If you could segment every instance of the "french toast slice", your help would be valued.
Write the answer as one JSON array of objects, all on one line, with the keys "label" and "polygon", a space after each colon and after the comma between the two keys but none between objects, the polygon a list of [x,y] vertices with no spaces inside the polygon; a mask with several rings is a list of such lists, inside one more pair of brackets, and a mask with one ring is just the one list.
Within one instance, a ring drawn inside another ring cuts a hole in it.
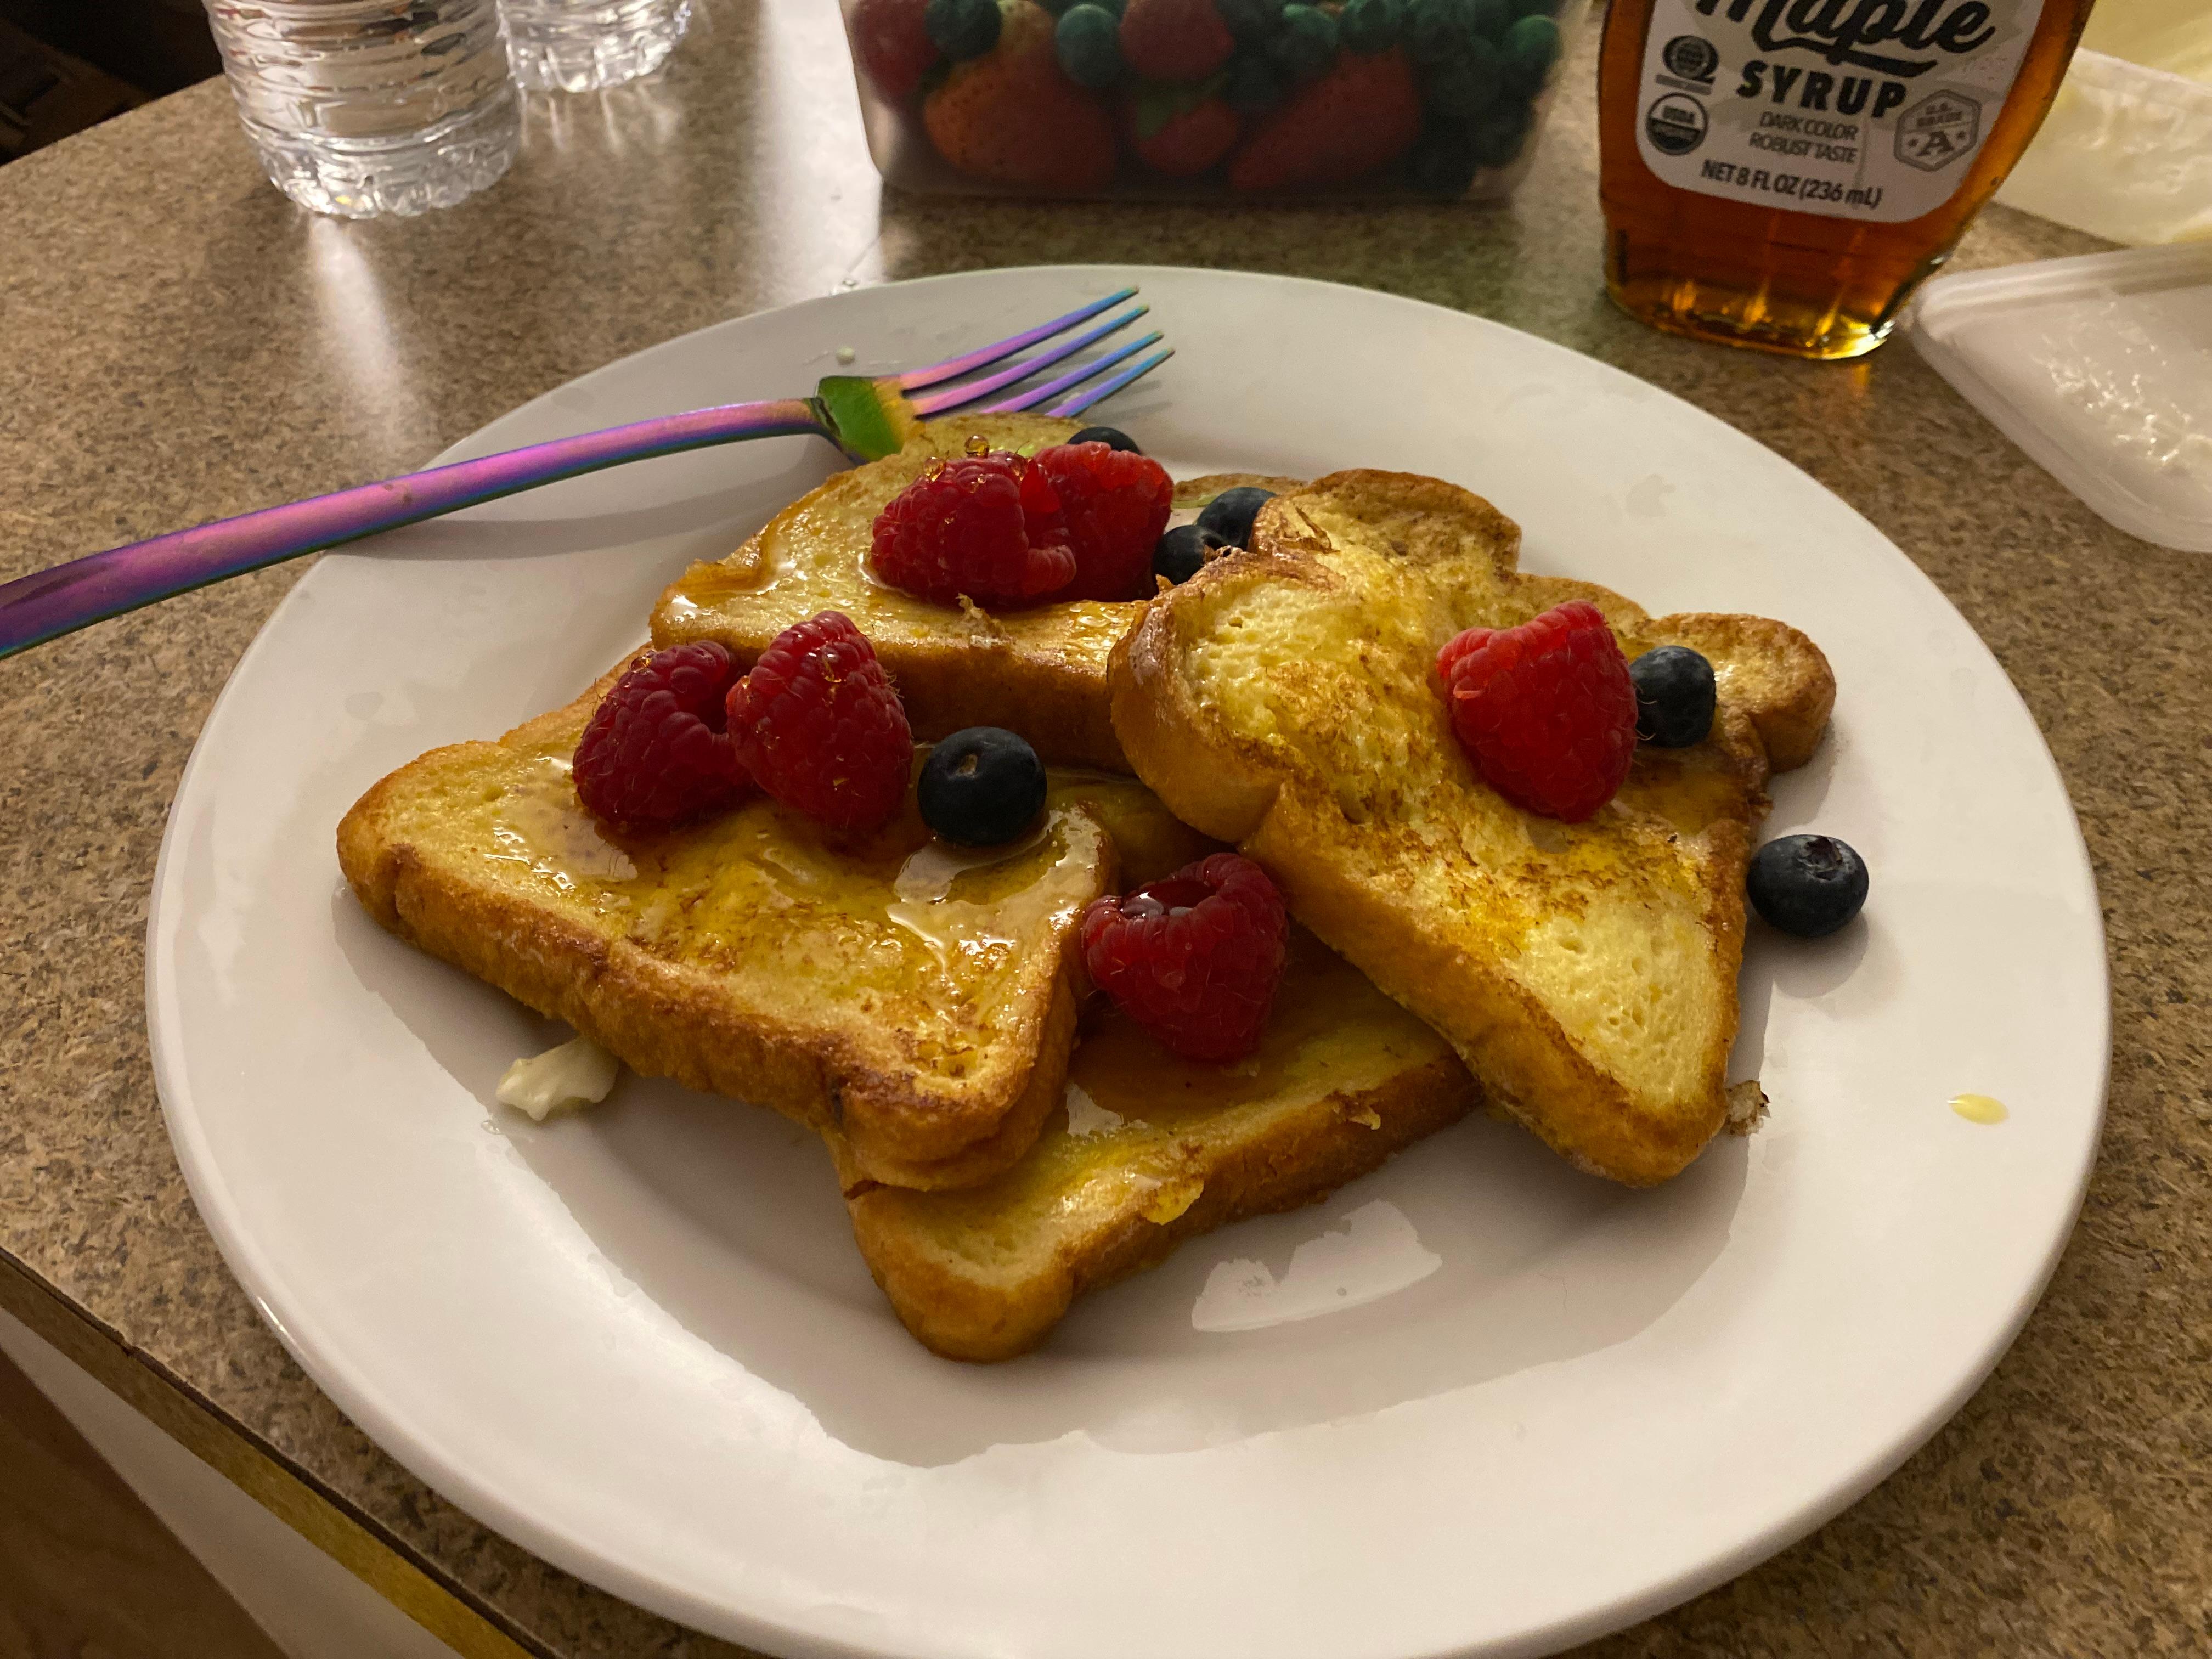
[{"label": "french toast slice", "polygon": [[[908,820],[856,844],[757,800],[720,822],[663,836],[611,837],[575,803],[566,762],[617,668],[572,704],[489,742],[435,750],[373,787],[340,826],[340,864],[369,914],[396,933],[576,1027],[639,1070],[774,1106],[822,1134],[836,1163],[862,1255],[904,1323],[938,1353],[967,1360],[1008,1358],[1042,1340],[1079,1293],[1163,1261],[1182,1240],[1244,1216],[1313,1201],[1469,1110],[1478,1091],[1446,1043],[1297,927],[1275,1012],[1258,1054],[1234,1068],[1180,1061],[1110,1008],[1100,1007],[1071,1063],[1077,1015],[1069,954],[1024,930],[1039,895],[1028,874],[1079,860],[1090,879],[1042,896],[1056,920],[1060,895],[1147,883],[1216,849],[1132,777],[1055,769],[1049,773],[1046,830],[1016,853],[955,854]],[[959,1030],[981,1052],[969,1075],[1027,1056],[1027,1075],[997,1129],[950,1153],[916,1158],[870,1127],[883,1078],[910,1077],[925,1093],[939,1073],[909,1045],[885,1056],[871,1039],[930,1038],[947,1025],[933,998],[961,993],[956,975],[886,989],[860,958],[887,947],[878,904],[903,933],[994,951],[1038,969],[1012,988],[1015,1015]],[[765,898],[797,910],[778,945],[742,915]],[[798,937],[830,944],[794,960]]]},{"label": "french toast slice", "polygon": [[[1249,551],[1221,559],[1153,602],[1112,662],[1113,720],[1136,772],[1182,819],[1244,850],[1274,874],[1295,916],[1449,1040],[1498,1105],[1580,1167],[1634,1186],[1656,1183],[1686,1166],[1727,1118],[1724,1069],[1736,1030],[1745,873],[1771,771],[1802,764],[1820,741],[1835,693],[1826,658],[1798,631],[1761,617],[1695,615],[1652,617],[1622,597],[1589,584],[1517,573],[1518,528],[1480,496],[1433,478],[1358,470],[1332,475],[1265,505]],[[1432,666],[1440,647],[1468,626],[1512,626],[1571,597],[1597,604],[1630,658],[1662,643],[1688,644],[1712,659],[1720,704],[1710,737],[1683,750],[1642,747],[1616,799],[1585,823],[1567,824],[1520,811],[1480,781],[1453,735]]]},{"label": "french toast slice", "polygon": [[[726,559],[695,563],[662,594],[651,619],[656,647],[709,639],[726,646],[744,668],[786,628],[827,610],[844,613],[867,635],[897,683],[916,736],[932,739],[979,724],[1018,729],[1047,762],[1128,771],[1108,713],[1107,665],[1111,649],[1140,615],[1143,602],[1076,601],[998,611],[936,605],[878,582],[867,566],[874,521],[884,507],[934,460],[962,455],[972,436],[996,449],[1030,450],[1064,441],[1079,428],[1074,421],[1024,415],[966,415],[915,424],[900,453],[839,473],[790,506]],[[1196,507],[1237,483],[1289,489],[1296,481],[1223,474],[1178,484],[1177,505]]]},{"label": "french toast slice", "polygon": [[[1232,1067],[1181,1060],[1110,1006],[1097,1004],[1068,1069],[1066,1100],[1019,1162],[988,1182],[962,1189],[918,1193],[855,1179],[840,1158],[856,1241],[872,1273],[909,1332],[940,1356],[970,1361],[1005,1360],[1034,1347],[1059,1322],[1079,1295],[1163,1262],[1182,1242],[1241,1218],[1313,1203],[1413,1142],[1455,1121],[1480,1103],[1480,1090],[1447,1043],[1303,928],[1294,927],[1273,1012],[1257,1053]],[[1142,884],[1216,848],[1174,821],[1150,793],[1132,782],[1117,799],[1099,801],[1122,848],[1125,885]]]},{"label": "french toast slice", "polygon": [[594,1039],[636,1070],[766,1105],[838,1140],[841,1159],[870,1181],[922,1188],[984,1181],[1018,1160],[1058,1106],[1077,1021],[1077,926],[1083,906],[1115,884],[1116,846],[1102,817],[1057,777],[1042,828],[1018,848],[969,857],[933,839],[913,808],[875,835],[845,838],[760,796],[720,818],[668,833],[637,836],[605,833],[577,801],[568,764],[585,724],[626,662],[568,706],[519,726],[495,743],[466,743],[431,751],[379,782],[348,812],[337,834],[341,867],[369,915],[392,932]]}]

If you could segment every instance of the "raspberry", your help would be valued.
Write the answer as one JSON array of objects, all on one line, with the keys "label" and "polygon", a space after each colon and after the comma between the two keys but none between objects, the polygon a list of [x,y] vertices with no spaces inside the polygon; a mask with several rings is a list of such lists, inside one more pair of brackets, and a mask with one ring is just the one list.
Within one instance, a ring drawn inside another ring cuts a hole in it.
[{"label": "raspberry", "polygon": [[738,676],[727,649],[712,641],[688,644],[655,653],[629,668],[595,709],[574,753],[573,775],[578,794],[586,811],[614,827],[635,832],[661,829],[736,805],[750,787],[726,726],[726,695]]},{"label": "raspberry", "polygon": [[773,799],[835,828],[858,831],[878,828],[901,810],[908,787],[914,745],[903,705],[868,640],[841,613],[830,611],[787,629],[761,654],[753,669],[727,693],[728,726],[738,758]]},{"label": "raspberry", "polygon": [[985,605],[1008,607],[1035,603],[1057,594],[1076,574],[1076,556],[1067,545],[1059,497],[1043,471],[1030,459],[999,452],[934,462],[886,507],[875,522],[870,559],[874,574],[887,584],[935,603],[952,605],[963,594]]},{"label": "raspberry", "polygon": [[1514,629],[1465,630],[1443,647],[1437,661],[1455,732],[1482,778],[1502,795],[1528,811],[1568,822],[1586,820],[1613,796],[1627,775],[1636,744],[1637,699],[1626,663],[1600,611],[1586,600],[1565,603]]},{"label": "raspberry", "polygon": [[1119,451],[1103,442],[1062,445],[1039,452],[1035,460],[1060,498],[1067,540],[1078,567],[1073,582],[1054,598],[1061,599],[1128,600],[1149,596],[1154,590],[1151,578],[1152,555],[1171,509],[1173,486],[1163,467],[1139,453]]},{"label": "raspberry", "polygon": [[917,89],[940,55],[926,28],[927,0],[860,0],[852,11],[849,24],[855,55],[880,92],[895,101],[905,99]]},{"label": "raspberry", "polygon": [[1083,915],[1082,942],[1088,974],[1122,1011],[1179,1056],[1198,1060],[1230,1063],[1255,1049],[1266,1024],[1286,957],[1287,921],[1281,896],[1263,870],[1239,854],[1222,852],[1124,896],[1095,900]]}]

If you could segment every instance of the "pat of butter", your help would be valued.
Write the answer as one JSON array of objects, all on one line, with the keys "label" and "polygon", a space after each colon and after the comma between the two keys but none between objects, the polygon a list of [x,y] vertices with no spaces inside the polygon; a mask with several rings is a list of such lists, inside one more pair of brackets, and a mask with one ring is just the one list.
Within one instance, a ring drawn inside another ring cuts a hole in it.
[{"label": "pat of butter", "polygon": [[498,1103],[526,1114],[534,1121],[543,1123],[550,1116],[603,1101],[617,1079],[620,1063],[616,1057],[589,1038],[581,1036],[538,1055],[519,1059],[507,1068],[495,1092]]},{"label": "pat of butter", "polygon": [[1072,1080],[1066,1085],[1065,1102],[1067,1116],[1067,1132],[1072,1138],[1084,1139],[1121,1127],[1126,1121],[1122,1115],[1099,1105],[1090,1093]]}]

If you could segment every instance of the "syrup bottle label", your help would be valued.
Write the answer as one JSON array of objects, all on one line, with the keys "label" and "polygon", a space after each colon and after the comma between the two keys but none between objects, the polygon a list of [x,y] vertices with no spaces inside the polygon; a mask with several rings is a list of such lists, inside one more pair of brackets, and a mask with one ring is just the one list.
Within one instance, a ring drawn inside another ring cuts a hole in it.
[{"label": "syrup bottle label", "polygon": [[1681,189],[1760,205],[1887,224],[1915,219],[1938,208],[1957,191],[2002,109],[2033,34],[2045,0],[1654,0],[1646,37],[1637,137],[1641,158],[1662,181]]}]

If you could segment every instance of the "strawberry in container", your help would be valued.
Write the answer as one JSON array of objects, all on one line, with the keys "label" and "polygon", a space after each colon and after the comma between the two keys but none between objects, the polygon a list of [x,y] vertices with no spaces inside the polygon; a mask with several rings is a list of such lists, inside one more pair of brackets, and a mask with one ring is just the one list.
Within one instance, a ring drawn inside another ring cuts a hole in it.
[{"label": "strawberry in container", "polygon": [[1526,171],[1560,64],[1585,14],[1583,0],[843,0],[871,150],[887,181],[917,191],[1150,197],[1420,196],[1502,200]]}]

